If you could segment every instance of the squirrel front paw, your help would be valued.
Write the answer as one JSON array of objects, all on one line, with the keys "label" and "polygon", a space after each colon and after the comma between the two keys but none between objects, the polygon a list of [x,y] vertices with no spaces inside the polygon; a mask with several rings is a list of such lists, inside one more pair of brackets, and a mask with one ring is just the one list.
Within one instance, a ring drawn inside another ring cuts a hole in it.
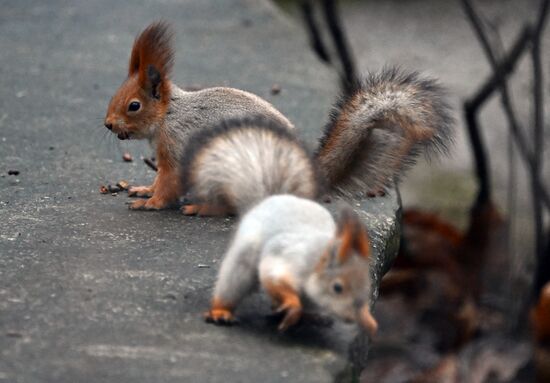
[{"label": "squirrel front paw", "polygon": [[128,196],[133,197],[150,197],[152,196],[154,191],[152,187],[142,186],[133,186],[128,189]]},{"label": "squirrel front paw", "polygon": [[276,310],[277,314],[278,313],[284,312],[285,314],[278,327],[278,331],[285,332],[289,328],[293,326],[298,323],[302,316],[302,309],[301,305],[289,302],[280,305]]},{"label": "squirrel front paw", "polygon": [[168,205],[166,202],[160,199],[153,197],[152,198],[139,200],[135,201],[131,204],[129,205],[129,209],[132,210],[158,210],[166,208]]},{"label": "squirrel front paw", "polygon": [[232,313],[229,309],[221,308],[214,308],[203,314],[204,318],[207,323],[213,323],[217,325],[231,325],[236,323],[236,319]]}]

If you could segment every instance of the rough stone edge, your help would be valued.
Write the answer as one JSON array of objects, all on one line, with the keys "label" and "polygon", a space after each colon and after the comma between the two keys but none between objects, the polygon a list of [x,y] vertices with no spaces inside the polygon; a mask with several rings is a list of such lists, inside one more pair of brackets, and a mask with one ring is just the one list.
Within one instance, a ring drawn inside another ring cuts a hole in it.
[{"label": "rough stone edge", "polygon": [[[379,296],[379,288],[382,277],[390,268],[397,255],[400,245],[401,231],[402,205],[399,191],[397,187],[387,193],[385,197],[374,199],[363,199],[343,202],[352,206],[355,212],[359,215],[366,226],[373,246],[373,261],[371,267],[372,284],[371,297],[371,308],[376,317],[375,304]],[[342,369],[334,373],[334,383],[358,382],[362,371],[368,367],[368,357],[370,338],[364,330],[359,329],[348,349],[347,365]],[[333,213],[338,210],[339,201],[328,209]],[[392,217],[379,214],[390,211],[391,208],[396,214]],[[393,207],[384,207],[383,204],[389,204]]]}]

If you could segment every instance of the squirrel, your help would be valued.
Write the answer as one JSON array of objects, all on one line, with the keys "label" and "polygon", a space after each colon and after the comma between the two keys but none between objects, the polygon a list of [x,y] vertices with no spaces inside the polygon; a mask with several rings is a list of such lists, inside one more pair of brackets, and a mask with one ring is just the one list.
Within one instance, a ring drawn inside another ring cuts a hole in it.
[{"label": "squirrel", "polygon": [[179,173],[179,161],[189,136],[193,131],[202,130],[225,119],[243,117],[251,115],[261,115],[276,122],[287,129],[293,129],[292,123],[271,104],[257,96],[241,90],[224,87],[215,87],[191,92],[185,91],[171,82],[170,77],[174,60],[173,33],[167,22],[159,21],[150,25],[136,38],[131,52],[127,78],[114,95],[109,104],[104,123],[106,128],[112,131],[120,140],[133,139],[147,139],[156,149],[158,172],[153,184],[149,186],[134,186],[129,189],[129,196],[149,198],[137,200],[130,205],[130,209],[163,209],[177,203],[182,195]]},{"label": "squirrel", "polygon": [[[186,213],[217,214],[228,209],[243,216],[233,240],[222,262],[209,311],[204,315],[207,321],[219,324],[234,322],[233,312],[241,301],[260,283],[272,299],[278,312],[285,312],[278,329],[284,331],[299,321],[304,305],[334,314],[342,319],[359,323],[372,335],[377,330],[377,323],[370,311],[370,296],[371,282],[369,261],[370,249],[368,235],[358,216],[349,208],[343,209],[337,223],[323,206],[314,201],[328,188],[337,195],[356,196],[369,180],[361,178],[358,168],[365,169],[369,156],[361,147],[374,151],[377,158],[395,159],[393,173],[387,169],[368,186],[383,191],[406,165],[410,166],[421,148],[432,149],[428,144],[445,147],[450,137],[452,119],[447,114],[448,108],[443,100],[438,100],[434,110],[427,101],[439,94],[435,93],[415,102],[406,103],[398,97],[418,97],[419,89],[390,83],[374,84],[387,93],[374,102],[367,98],[368,106],[356,104],[340,114],[346,119],[335,118],[336,123],[329,126],[315,155],[311,157],[291,131],[273,121],[260,116],[228,120],[191,135],[181,161],[181,185],[193,203]],[[402,76],[392,71],[378,77],[381,81],[414,79],[416,85],[421,84],[416,76]],[[375,129],[390,129],[390,135],[353,133],[348,130]],[[383,112],[376,110],[377,118],[369,117],[374,103],[388,109]],[[333,161],[348,163],[345,169],[335,167],[323,153],[330,154]],[[369,143],[374,136],[389,141],[380,147]],[[365,173],[370,177],[377,175],[373,167]],[[417,105],[423,108],[422,112],[406,109]],[[429,79],[430,89],[439,89]],[[428,118],[444,126],[425,122]],[[387,101],[400,107],[388,108]],[[432,129],[432,138],[423,132]],[[357,121],[368,121],[365,126]],[[373,94],[364,91],[358,90],[362,94]],[[377,150],[390,151],[381,154]],[[351,138],[362,138],[363,142]],[[407,133],[399,136],[404,129]]]},{"label": "squirrel", "polygon": [[331,313],[348,322],[357,322],[373,336],[379,326],[370,311],[371,294],[370,245],[366,231],[357,215],[349,208],[342,210],[337,225],[328,210],[315,201],[287,194],[270,196],[251,209],[243,218],[221,265],[212,300],[210,309],[205,315],[205,320],[218,324],[228,324],[235,320],[233,312],[243,298],[256,288],[259,282],[272,300],[276,311],[284,315],[278,327],[280,331],[285,331],[300,320],[303,309]]},{"label": "squirrel", "polygon": [[[362,81],[358,81],[349,92],[345,93],[335,105],[312,159],[312,170],[296,176],[294,181],[289,179],[285,183],[311,183],[308,194],[298,194],[303,197],[311,198],[336,196],[346,198],[371,197],[383,194],[403,177],[404,173],[414,164],[419,154],[423,152],[428,158],[441,153],[446,153],[453,140],[453,119],[445,99],[445,92],[435,79],[423,77],[416,73],[405,73],[395,68],[388,68],[377,74],[370,74]],[[227,127],[212,126],[191,135],[180,163],[181,174],[180,181],[183,192],[190,195],[192,204],[183,207],[184,214],[215,215],[230,213],[241,213],[261,199],[273,194],[285,194],[286,190],[265,189],[262,185],[251,183],[252,179],[261,182],[281,176],[280,162],[263,162],[261,155],[260,140],[250,129],[248,134],[249,142],[243,137],[238,137],[241,145],[234,147],[230,139],[224,147],[222,137],[244,134],[238,129],[228,133]],[[294,135],[293,131],[280,124],[279,129],[271,129],[272,133],[286,131],[285,135]],[[254,116],[244,117],[244,124],[254,125]],[[304,167],[296,160],[294,174]],[[283,173],[290,172],[286,163]],[[218,150],[207,150],[210,144]],[[240,124],[233,121],[230,125]],[[259,154],[252,155],[253,150]]]}]

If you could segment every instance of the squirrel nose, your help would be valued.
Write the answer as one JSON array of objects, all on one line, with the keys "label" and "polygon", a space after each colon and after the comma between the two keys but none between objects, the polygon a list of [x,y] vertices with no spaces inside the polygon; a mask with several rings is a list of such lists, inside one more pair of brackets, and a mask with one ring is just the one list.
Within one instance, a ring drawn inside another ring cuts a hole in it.
[{"label": "squirrel nose", "polygon": [[110,130],[112,130],[113,126],[111,123],[105,123],[105,127]]}]

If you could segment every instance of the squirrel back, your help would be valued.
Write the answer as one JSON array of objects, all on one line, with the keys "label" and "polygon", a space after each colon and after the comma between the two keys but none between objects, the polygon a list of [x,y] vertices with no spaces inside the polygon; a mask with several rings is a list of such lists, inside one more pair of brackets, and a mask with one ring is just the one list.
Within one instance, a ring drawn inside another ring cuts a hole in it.
[{"label": "squirrel back", "polygon": [[204,202],[211,205],[228,207],[230,211],[244,212],[254,204],[269,196],[277,194],[290,194],[311,199],[317,197],[319,185],[315,168],[308,153],[286,126],[281,125],[278,121],[260,116],[258,117],[226,120],[216,126],[199,131],[192,136],[181,160],[181,176],[184,192],[189,193],[196,202]]},{"label": "squirrel back", "polygon": [[319,169],[333,193],[350,197],[359,193],[381,194],[401,178],[406,170],[414,164],[418,155],[423,151],[428,157],[432,154],[445,153],[449,144],[452,140],[452,128],[453,122],[443,89],[435,80],[421,76],[415,72],[406,73],[395,68],[381,70],[380,74],[369,74],[363,81],[357,82],[351,90],[343,95],[334,107],[315,155]]}]

